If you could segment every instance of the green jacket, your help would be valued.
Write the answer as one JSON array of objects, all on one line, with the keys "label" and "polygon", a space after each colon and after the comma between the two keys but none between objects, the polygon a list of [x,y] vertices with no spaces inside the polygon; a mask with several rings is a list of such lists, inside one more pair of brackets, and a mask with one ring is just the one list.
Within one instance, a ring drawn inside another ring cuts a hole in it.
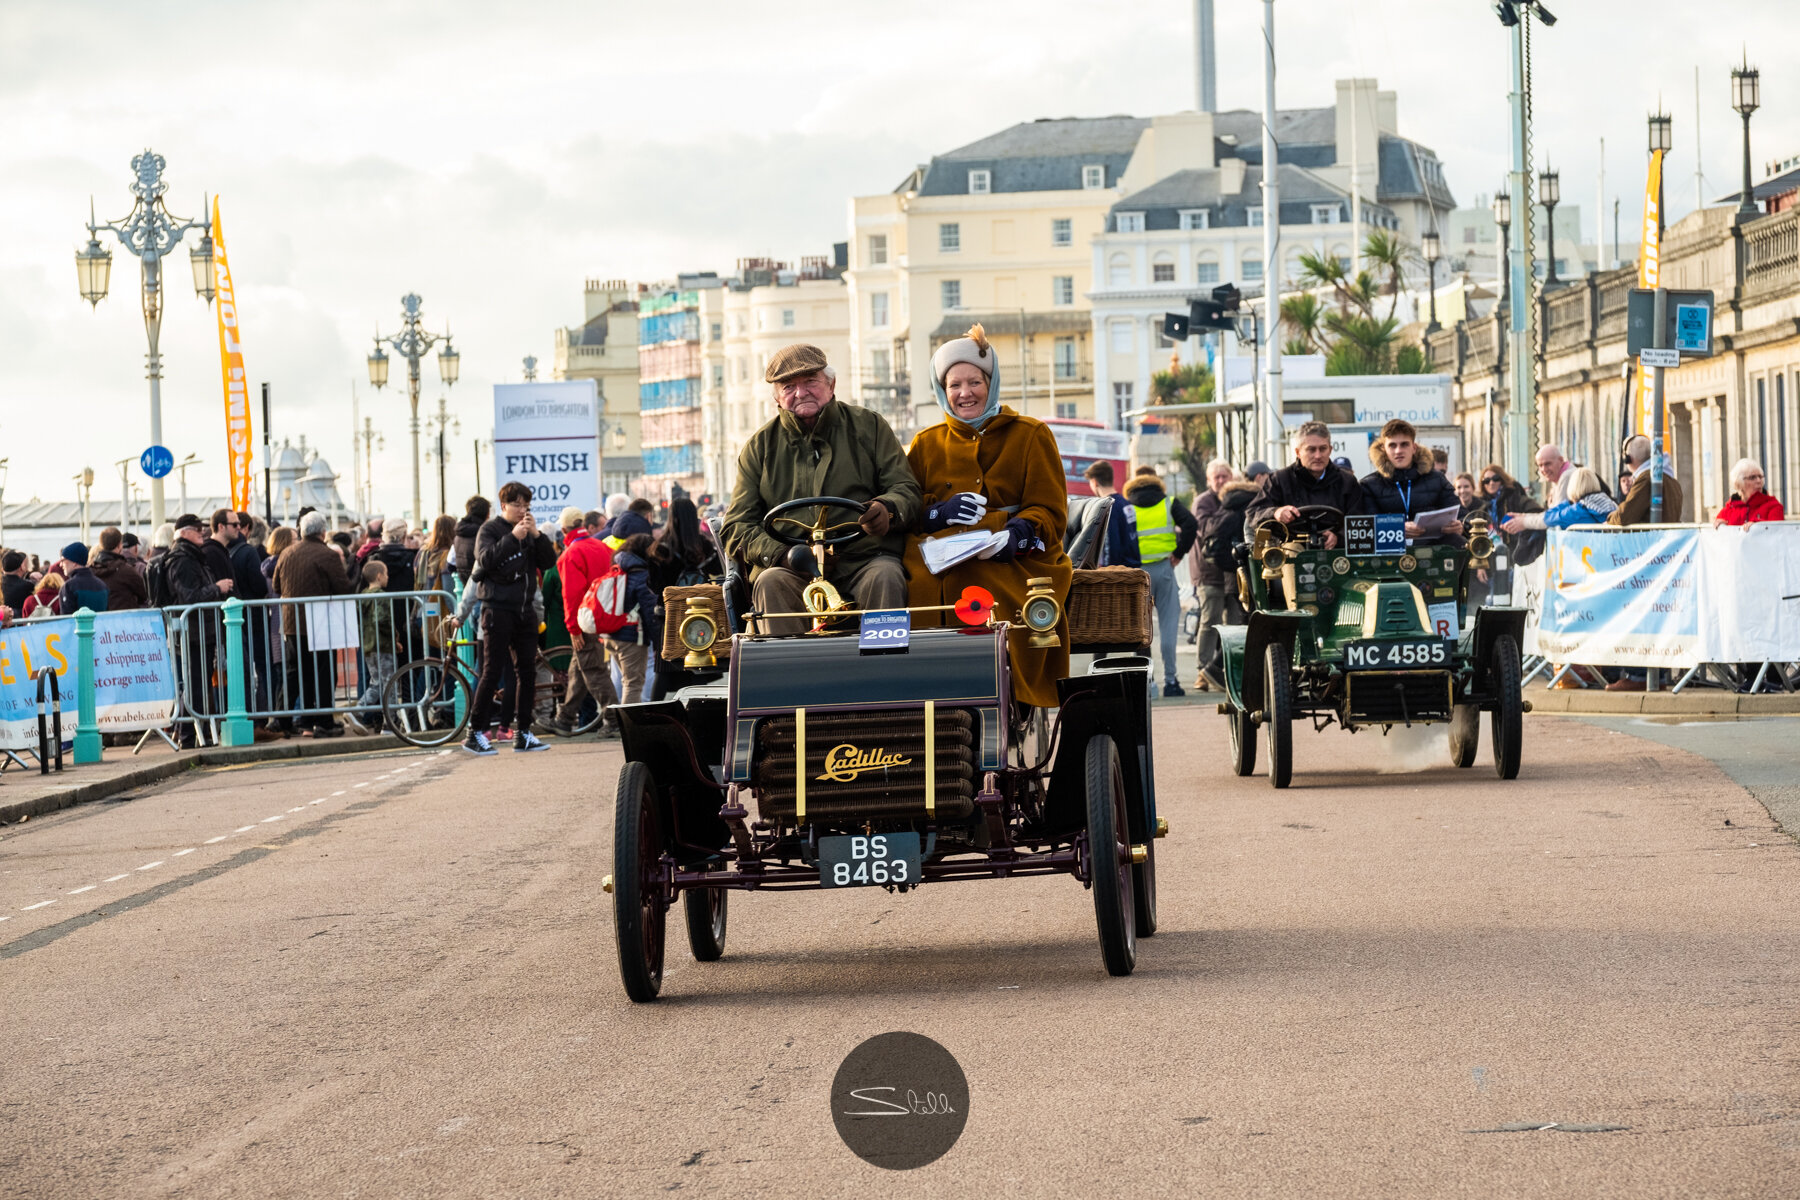
[{"label": "green jacket", "polygon": [[[810,496],[836,496],[863,502],[881,498],[895,509],[888,536],[881,539],[860,538],[839,547],[833,554],[839,568],[858,564],[880,553],[902,556],[906,531],[922,511],[922,493],[893,430],[881,413],[835,400],[824,408],[809,434],[792,414],[784,411],[753,434],[740,452],[731,504],[722,522],[721,536],[727,551],[756,571],[774,564],[788,549],[762,531],[761,521],[766,511],[788,500]],[[850,511],[832,509],[826,518],[834,524],[855,519]],[[810,522],[814,511],[801,509],[792,515]]]}]

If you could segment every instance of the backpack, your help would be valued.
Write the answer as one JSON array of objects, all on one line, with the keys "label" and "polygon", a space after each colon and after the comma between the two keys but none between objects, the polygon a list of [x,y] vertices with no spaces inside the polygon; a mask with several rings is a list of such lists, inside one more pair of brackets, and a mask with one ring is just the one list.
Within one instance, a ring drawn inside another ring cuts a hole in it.
[{"label": "backpack", "polygon": [[616,633],[631,623],[628,609],[628,574],[615,559],[607,572],[591,583],[577,610],[577,624],[584,633],[604,636]]},{"label": "backpack", "polygon": [[168,567],[171,554],[166,552],[153,559],[148,565],[146,571],[146,586],[150,605],[157,608],[168,607],[171,602],[167,577]]}]

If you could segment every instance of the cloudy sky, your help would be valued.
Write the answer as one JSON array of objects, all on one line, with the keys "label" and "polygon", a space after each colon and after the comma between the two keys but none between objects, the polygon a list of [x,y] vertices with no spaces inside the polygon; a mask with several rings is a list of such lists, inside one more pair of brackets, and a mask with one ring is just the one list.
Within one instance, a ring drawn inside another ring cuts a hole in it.
[{"label": "cloudy sky", "polygon": [[[462,352],[462,382],[447,394],[465,435],[450,469],[453,496],[473,487],[468,440],[491,425],[491,384],[517,380],[524,354],[549,362],[554,328],[580,322],[584,278],[664,279],[679,270],[728,270],[740,256],[824,253],[845,234],[847,196],[890,189],[914,163],[1003,127],[1040,116],[1148,114],[1193,107],[1192,0],[937,2],[687,0],[687,4],[348,0],[110,2],[3,0],[0,20],[0,455],[12,460],[6,499],[73,498],[70,476],[93,465],[99,497],[117,495],[115,463],[149,442],[136,263],[116,252],[112,296],[93,311],[78,297],[72,261],[92,194],[103,220],[129,211],[129,159],[147,145],[167,157],[171,210],[193,216],[208,192],[222,197],[251,378],[274,383],[276,434],[320,447],[349,484],[352,388],[387,441],[375,464],[377,505],[397,513],[410,494],[404,394],[369,392],[364,361],[373,329],[394,330],[401,294],[420,292],[431,328],[451,327]],[[1764,77],[1764,109],[1755,119],[1755,165],[1800,152],[1800,27],[1790,0],[1718,0],[1701,8],[1665,0],[1551,0],[1561,22],[1536,36],[1537,147],[1563,169],[1565,199],[1580,203],[1591,239],[1600,138],[1607,139],[1607,192],[1639,207],[1645,113],[1662,99],[1677,120],[1668,196],[1675,216],[1694,206],[1695,66],[1699,66],[1708,199],[1735,189],[1740,150],[1727,73],[1747,44]],[[1484,0],[1281,0],[1276,5],[1282,107],[1329,104],[1335,78],[1366,74],[1398,92],[1401,129],[1437,149],[1460,201],[1491,191],[1507,169],[1508,41]],[[190,489],[224,491],[223,431],[215,327],[178,254],[163,328],[165,443],[205,460]],[[1217,0],[1221,107],[1261,107],[1260,4]],[[427,403],[439,396],[434,365],[425,368]]]}]

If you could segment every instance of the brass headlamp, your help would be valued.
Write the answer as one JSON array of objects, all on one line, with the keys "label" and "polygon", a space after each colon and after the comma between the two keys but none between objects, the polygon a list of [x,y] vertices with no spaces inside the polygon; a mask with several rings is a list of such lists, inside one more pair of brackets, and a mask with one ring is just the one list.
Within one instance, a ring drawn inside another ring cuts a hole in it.
[{"label": "brass headlamp", "polygon": [[1060,646],[1060,639],[1055,631],[1062,618],[1062,607],[1054,593],[1050,576],[1027,579],[1028,590],[1020,615],[1021,622],[1032,632],[1027,643],[1031,648],[1045,649]]},{"label": "brass headlamp", "polygon": [[1486,519],[1481,517],[1474,517],[1467,524],[1467,543],[1471,558],[1471,565],[1481,568],[1489,567],[1495,548],[1495,544]]},{"label": "brass headlamp", "polygon": [[679,639],[688,652],[683,661],[684,667],[690,669],[707,669],[716,666],[716,656],[711,652],[719,633],[719,618],[713,611],[710,601],[696,597],[688,601],[685,614],[678,628]]}]

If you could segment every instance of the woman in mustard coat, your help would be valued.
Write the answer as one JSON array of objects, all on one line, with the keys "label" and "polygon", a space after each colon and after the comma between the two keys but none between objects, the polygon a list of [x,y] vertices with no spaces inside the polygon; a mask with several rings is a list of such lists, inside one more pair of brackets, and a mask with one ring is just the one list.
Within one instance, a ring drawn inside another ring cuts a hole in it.
[{"label": "woman in mustard coat", "polygon": [[[1046,424],[1000,405],[997,355],[978,324],[967,337],[946,343],[932,356],[933,387],[945,421],[917,434],[907,456],[924,493],[923,513],[906,546],[910,606],[954,605],[968,585],[980,586],[993,594],[999,618],[1010,622],[1011,697],[1017,702],[1052,708],[1058,704],[1056,681],[1068,675],[1069,633],[1066,614],[1057,627],[1058,647],[1032,649],[1019,616],[1031,578],[1048,577],[1059,603],[1066,604],[1073,571],[1062,544],[1068,514],[1065,472],[1054,435]],[[965,560],[935,575],[927,568],[921,546],[932,537],[977,531],[1004,532],[1005,540],[980,558]],[[948,613],[915,614],[917,626],[944,624]]]}]

